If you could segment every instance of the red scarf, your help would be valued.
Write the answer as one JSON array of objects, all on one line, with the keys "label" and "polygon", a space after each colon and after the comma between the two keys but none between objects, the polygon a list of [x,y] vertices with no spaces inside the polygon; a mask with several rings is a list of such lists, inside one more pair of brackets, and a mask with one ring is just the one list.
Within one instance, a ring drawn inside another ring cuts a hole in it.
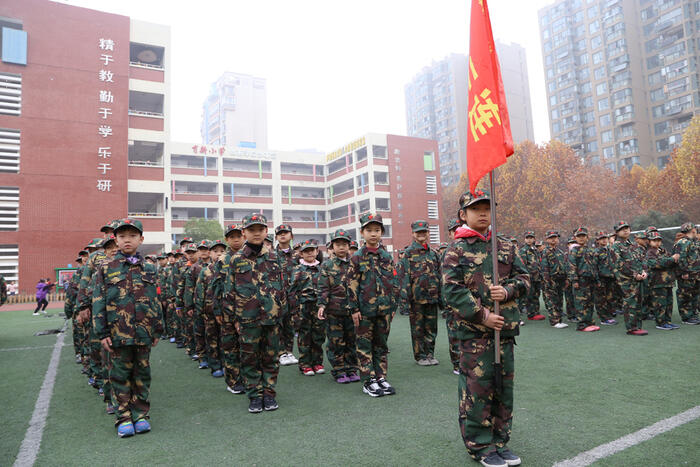
[{"label": "red scarf", "polygon": [[464,224],[460,227],[458,227],[455,233],[454,238],[456,239],[461,238],[465,238],[476,237],[485,242],[489,241],[491,237],[491,231],[490,226],[486,237],[485,237],[480,233],[476,231]]}]

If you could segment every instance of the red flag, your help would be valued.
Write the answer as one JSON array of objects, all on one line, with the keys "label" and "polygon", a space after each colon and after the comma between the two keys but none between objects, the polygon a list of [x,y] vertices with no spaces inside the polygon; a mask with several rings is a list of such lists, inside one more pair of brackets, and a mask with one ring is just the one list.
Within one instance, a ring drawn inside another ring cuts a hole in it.
[{"label": "red flag", "polygon": [[513,144],[503,84],[493,38],[487,3],[487,0],[472,0],[471,13],[469,67],[467,150],[467,166],[470,191],[473,193],[482,177],[495,168],[505,163],[507,157],[513,154]]}]

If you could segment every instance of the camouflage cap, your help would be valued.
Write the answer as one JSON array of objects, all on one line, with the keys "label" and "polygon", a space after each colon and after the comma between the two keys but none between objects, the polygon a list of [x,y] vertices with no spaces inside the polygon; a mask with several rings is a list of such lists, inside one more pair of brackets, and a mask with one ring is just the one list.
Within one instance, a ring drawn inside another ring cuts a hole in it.
[{"label": "camouflage cap", "polygon": [[445,249],[449,247],[449,244],[446,242],[442,242],[441,244],[440,242],[438,249]]},{"label": "camouflage cap", "polygon": [[490,192],[487,190],[483,190],[477,189],[473,194],[469,191],[465,193],[460,196],[459,201],[460,209],[465,209],[470,206],[482,201],[491,201]]},{"label": "camouflage cap", "polygon": [[265,238],[264,240],[269,241],[269,242],[274,244],[274,242],[275,238],[273,234],[268,234]]},{"label": "camouflage cap", "polygon": [[79,256],[84,255],[89,255],[89,252],[88,251],[83,249],[84,250],[80,250],[78,253]]},{"label": "camouflage cap", "polygon": [[359,245],[358,245],[357,241],[353,240],[350,243],[350,247],[348,248],[353,249],[351,248],[359,249]]},{"label": "camouflage cap", "polygon": [[606,238],[609,236],[603,231],[598,231],[596,234],[596,240],[600,240],[601,239]]},{"label": "camouflage cap", "polygon": [[427,221],[421,220],[416,220],[418,221],[414,221],[411,225],[412,232],[428,231],[429,229],[429,225]]},{"label": "camouflage cap", "polygon": [[540,240],[539,240],[535,242],[535,246],[540,247],[538,246],[543,246],[543,242]]},{"label": "camouflage cap", "polygon": [[210,249],[210,241],[205,239],[206,240],[201,240],[197,245],[197,249]]},{"label": "camouflage cap", "polygon": [[525,237],[523,238],[533,237],[534,239],[535,235],[534,231],[525,231],[523,235]]},{"label": "camouflage cap", "polygon": [[229,224],[226,228],[225,233],[225,237],[228,237],[231,233],[236,231],[241,232],[243,231],[242,226],[239,224]]},{"label": "camouflage cap", "polygon": [[103,240],[101,243],[101,247],[104,248],[110,243],[114,243],[116,246],[116,237],[114,234],[110,234],[110,236],[104,239]]},{"label": "camouflage cap", "polygon": [[694,229],[696,227],[690,222],[686,222],[681,225],[680,230],[681,233],[687,233]]},{"label": "camouflage cap", "polygon": [[615,232],[617,232],[622,229],[628,227],[626,228],[630,227],[628,223],[625,221],[619,221],[614,227]]},{"label": "camouflage cap", "polygon": [[511,237],[513,236],[509,237],[508,236],[509,241],[513,243],[518,243],[518,241],[516,237]]},{"label": "camouflage cap", "polygon": [[582,226],[578,228],[573,232],[574,237],[582,235],[588,235],[588,231],[586,227]]},{"label": "camouflage cap", "polygon": [[266,217],[262,214],[258,213],[251,213],[243,218],[243,228],[245,229],[257,225],[267,226],[267,221]]},{"label": "camouflage cap", "polygon": [[193,243],[193,238],[191,237],[184,237],[179,243],[182,248],[184,242],[185,246],[186,245]]},{"label": "camouflage cap", "polygon": [[106,233],[110,231],[114,230],[114,221],[111,221],[107,223],[100,228],[100,232],[102,232]]},{"label": "camouflage cap", "polygon": [[224,240],[218,239],[217,240],[210,242],[210,249],[212,249],[216,247],[217,246],[221,246],[225,248],[227,247],[227,245]]},{"label": "camouflage cap", "polygon": [[94,238],[86,245],[86,249],[89,248],[100,248],[103,240],[105,239],[101,238]]},{"label": "camouflage cap", "polygon": [[175,256],[182,256],[184,254],[184,250],[181,248],[178,249],[174,251],[174,253]]},{"label": "camouflage cap", "polygon": [[360,220],[361,228],[363,228],[369,224],[376,223],[383,227],[383,220],[381,214],[368,213],[361,215]]},{"label": "camouflage cap", "polygon": [[649,233],[647,237],[649,240],[653,240],[662,239],[662,238],[661,234],[657,231],[653,231]]},{"label": "camouflage cap", "polygon": [[648,235],[651,232],[658,232],[658,231],[657,227],[653,226],[649,226],[645,229],[645,233]]},{"label": "camouflage cap", "polygon": [[350,236],[349,232],[348,232],[344,229],[337,229],[331,236],[331,242],[341,239],[350,242],[352,242],[352,238]]},{"label": "camouflage cap", "polygon": [[634,238],[637,239],[647,239],[647,235],[643,232],[639,232],[635,234]]},{"label": "camouflage cap", "polygon": [[166,253],[165,254],[166,257],[171,257],[175,255],[175,252],[171,251]]},{"label": "camouflage cap", "polygon": [[157,259],[159,260],[168,258],[165,256],[167,255],[162,253],[158,255],[157,254]]},{"label": "camouflage cap", "polygon": [[146,255],[145,258],[150,260],[154,262],[158,259],[157,258],[156,255],[150,254],[151,255]]},{"label": "camouflage cap", "polygon": [[283,232],[288,232],[293,233],[291,225],[287,224],[281,224],[275,228],[275,235],[276,235]]},{"label": "camouflage cap", "polygon": [[576,243],[576,242],[573,236],[572,236],[568,238],[567,243],[568,244]]},{"label": "camouflage cap", "polygon": [[186,252],[196,252],[197,250],[197,245],[193,243],[191,243],[187,245],[184,250]]},{"label": "camouflage cap", "polygon": [[448,231],[450,231],[456,229],[461,225],[460,221],[456,218],[451,218],[448,222]]},{"label": "camouflage cap", "polygon": [[550,230],[546,232],[545,237],[545,238],[560,237],[562,237],[561,236],[558,231],[554,230]]},{"label": "camouflage cap", "polygon": [[118,225],[114,229],[115,234],[120,230],[131,227],[137,230],[141,233],[143,233],[143,226],[141,221],[129,218],[125,218],[120,220]]},{"label": "camouflage cap", "polygon": [[317,248],[318,246],[318,242],[314,239],[309,239],[303,242],[302,242],[300,247],[301,251],[302,251],[313,248]]}]

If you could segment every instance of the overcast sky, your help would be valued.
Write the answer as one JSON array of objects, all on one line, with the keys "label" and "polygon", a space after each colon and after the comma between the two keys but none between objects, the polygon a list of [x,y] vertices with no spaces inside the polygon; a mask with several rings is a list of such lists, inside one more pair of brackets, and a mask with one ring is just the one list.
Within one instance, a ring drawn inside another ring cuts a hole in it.
[{"label": "overcast sky", "polygon": [[[312,148],[328,152],[368,132],[406,134],[404,87],[423,67],[452,53],[468,54],[468,40],[470,0],[355,0],[351,2],[332,0],[253,0],[200,0],[196,2],[177,0],[65,0],[61,2],[129,16],[136,19],[168,25],[171,29],[171,138],[177,141],[200,142],[201,106],[211,84],[226,70],[267,78],[268,141],[270,149],[285,150]],[[489,5],[495,38],[507,43],[516,41],[526,49],[533,110],[535,139],[539,142],[549,139],[546,99],[537,17],[537,10],[554,0],[491,0]]]}]

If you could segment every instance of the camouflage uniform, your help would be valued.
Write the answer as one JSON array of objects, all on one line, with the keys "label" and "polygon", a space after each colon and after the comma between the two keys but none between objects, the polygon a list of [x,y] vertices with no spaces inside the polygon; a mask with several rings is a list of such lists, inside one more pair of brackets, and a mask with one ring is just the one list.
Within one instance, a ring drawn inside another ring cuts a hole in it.
[{"label": "camouflage uniform", "polygon": [[204,354],[200,355],[200,360],[207,362],[209,369],[213,372],[221,369],[220,338],[221,334],[220,327],[215,318],[214,309],[214,290],[212,287],[213,278],[215,277],[216,263],[208,263],[202,267],[197,280],[195,295],[195,314],[203,320],[204,326],[204,337],[205,345]]},{"label": "camouflage uniform", "polygon": [[175,311],[173,318],[174,331],[178,347],[183,347],[186,341],[185,322],[186,322],[184,313],[182,312],[183,302],[184,284],[182,281],[184,274],[189,265],[186,257],[181,257],[173,263],[170,274],[169,281],[170,294],[173,307]]},{"label": "camouflage uniform", "polygon": [[[649,282],[651,291],[650,312],[652,312],[658,326],[663,326],[664,324],[671,323],[673,308],[673,288],[675,280],[675,275],[676,263],[674,259],[659,248],[648,247],[645,260],[647,268],[649,272]],[[657,232],[656,236],[652,234],[652,238],[662,238]]]},{"label": "camouflage uniform", "polygon": [[76,355],[81,355],[82,351],[81,346],[82,336],[82,326],[76,321],[77,315],[76,303],[82,267],[79,267],[74,273],[68,285],[67,285],[65,294],[66,296],[64,304],[64,312],[66,319],[72,319],[73,341],[74,349]]},{"label": "camouflage uniform", "polygon": [[[386,378],[388,367],[387,355],[388,351],[387,343],[392,315],[395,311],[398,299],[397,294],[397,275],[392,256],[381,245],[374,251],[363,245],[350,259],[351,267],[349,273],[349,280],[351,297],[350,306],[361,313],[360,322],[356,332],[356,342],[362,382],[365,383],[373,379]],[[363,226],[373,222],[382,223],[381,215],[367,214],[360,219]]]},{"label": "camouflage uniform", "polygon": [[[223,357],[225,381],[228,387],[233,388],[238,384],[242,384],[242,378],[240,372],[240,349],[239,334],[235,326],[235,314],[232,306],[224,306],[228,295],[234,282],[234,278],[230,276],[232,270],[230,267],[232,258],[237,253],[228,246],[225,254],[215,265],[215,276],[212,286],[214,298],[214,314],[222,316],[221,333],[221,348]],[[227,228],[227,234],[234,230],[240,230],[239,226],[232,225]]]},{"label": "camouflage uniform", "polygon": [[[492,283],[493,267],[491,241],[470,229],[457,231],[455,240],[446,251],[442,266],[444,295],[447,309],[455,321],[455,334],[460,340],[459,413],[459,424],[463,440],[470,455],[478,459],[494,448],[503,449],[510,438],[512,423],[514,368],[514,343],[519,331],[519,311],[515,298],[527,296],[529,285],[528,271],[516,251],[515,246],[506,240],[498,239],[498,260],[500,283],[506,290],[508,299],[500,304],[500,311],[505,320],[501,334],[502,390],[498,395],[494,390],[494,362],[495,346],[494,331],[482,324],[494,305],[489,290]],[[460,204],[464,209],[471,204],[490,199],[486,191],[478,191],[476,195],[463,194]]]},{"label": "camouflage uniform", "polygon": [[[574,300],[578,319],[577,330],[582,330],[586,327],[596,325],[593,318],[594,306],[594,286],[597,281],[596,260],[593,250],[586,245],[577,245],[570,251],[568,262],[567,277],[573,288]],[[586,227],[581,227],[575,231],[575,235],[588,234]]]},{"label": "camouflage uniform", "polygon": [[[566,304],[565,308],[567,319],[570,321],[577,321],[578,319],[576,311],[573,287],[567,278],[564,289],[564,295]],[[568,268],[569,258],[571,250],[570,245],[576,241],[571,237],[567,243],[567,249],[565,253],[565,267]]]},{"label": "camouflage uniform", "polygon": [[[698,319],[698,310],[700,302],[700,250],[698,246],[698,241],[684,237],[676,241],[673,248],[673,253],[679,255],[677,278],[678,287],[676,293],[679,314],[684,322],[691,322]],[[681,232],[686,233],[691,231],[694,226],[690,223],[686,223],[681,226]]]},{"label": "camouflage uniform", "polygon": [[[540,306],[539,298],[541,289],[540,268],[540,260],[539,253],[534,245],[531,246],[526,244],[519,249],[519,254],[522,260],[529,272],[530,278],[530,288],[526,297],[522,297],[519,301],[520,309],[525,312],[526,316],[530,319],[539,314]],[[524,238],[535,236],[533,231],[527,231]]]},{"label": "camouflage uniform", "polygon": [[[542,255],[541,266],[543,295],[546,309],[549,317],[549,323],[553,326],[562,322],[564,293],[567,283],[566,274],[568,265],[566,256],[558,247],[552,247],[547,245]],[[549,231],[545,234],[547,238],[560,236],[558,232],[554,231]]]},{"label": "camouflage uniform", "polygon": [[[294,345],[295,324],[299,322],[299,309],[289,309],[283,311],[280,323],[280,346],[279,350],[280,354],[292,354]],[[276,248],[276,253],[279,259],[283,271],[285,283],[285,287],[289,288],[294,273],[294,269],[299,260],[297,252],[291,246],[286,250],[281,249],[278,244]],[[291,233],[293,228],[286,224],[281,224],[275,230],[275,234],[287,231]]]},{"label": "camouflage uniform", "polygon": [[112,342],[111,366],[109,376],[113,398],[118,405],[116,411],[117,425],[125,421],[148,418],[150,406],[149,396],[151,379],[149,359],[151,347],[163,332],[162,312],[156,289],[156,270],[154,266],[146,264],[139,255],[129,257],[118,251],[113,259],[104,263],[97,271],[93,299],[93,321],[96,335],[100,340],[110,337]]},{"label": "camouflage uniform", "polygon": [[[224,306],[240,326],[240,347],[241,369],[247,395],[250,399],[276,395],[275,389],[279,368],[278,354],[279,342],[279,321],[281,312],[287,305],[287,300],[283,275],[277,254],[263,246],[257,253],[255,247],[247,244],[231,259],[229,276],[232,280],[231,289],[224,302]],[[248,215],[244,220],[245,228],[255,225],[267,225],[267,220],[262,214]]]},{"label": "camouflage uniform", "polygon": [[[601,321],[607,321],[613,319],[615,310],[615,300],[616,282],[613,271],[613,261],[612,261],[610,248],[607,244],[604,246],[596,246],[593,251],[598,280],[596,282],[594,288],[594,304]],[[597,232],[597,241],[608,236],[603,232]]]},{"label": "camouflage uniform", "polygon": [[[628,238],[627,240],[616,241],[613,245],[612,251],[614,255],[614,271],[617,282],[622,290],[623,298],[623,308],[625,323],[628,332],[642,329],[641,296],[641,283],[634,278],[635,274],[640,274],[644,271],[644,267],[643,263],[634,251],[634,247]],[[625,222],[621,222],[616,227],[616,232],[623,228],[629,226]]]},{"label": "camouflage uniform", "polygon": [[[326,333],[328,338],[327,349],[327,356],[331,366],[331,374],[336,378],[342,375],[357,374],[358,370],[358,364],[355,328],[351,316],[354,311],[350,304],[349,278],[350,264],[349,258],[343,259],[334,256],[322,263],[320,275],[318,282],[318,293],[317,306],[325,308]],[[333,240],[343,237],[350,242],[350,237],[342,229],[334,233]]]},{"label": "camouflage uniform", "polygon": [[[437,332],[437,319],[438,309],[442,304],[440,268],[440,259],[437,253],[430,249],[428,245],[423,245],[414,240],[405,251],[397,269],[399,276],[402,280],[400,284],[401,301],[410,311],[409,315],[414,359],[417,361],[434,358],[434,351]],[[428,222],[417,221],[412,224],[412,231],[428,230]]]},{"label": "camouflage uniform", "polygon": [[164,331],[166,336],[170,336],[172,331],[170,325],[172,319],[171,315],[173,311],[169,307],[170,299],[169,294],[168,279],[170,271],[170,264],[165,266],[158,266],[157,279],[157,289],[163,313]]},{"label": "camouflage uniform", "polygon": [[[317,316],[317,290],[320,273],[320,265],[317,261],[315,264],[301,263],[294,268],[288,294],[288,302],[290,313],[299,315],[298,334],[299,358],[298,364],[300,369],[311,368],[323,364],[323,351],[322,347],[325,340],[324,324]],[[301,247],[302,251],[309,248],[317,248],[316,240],[307,240]]]}]

